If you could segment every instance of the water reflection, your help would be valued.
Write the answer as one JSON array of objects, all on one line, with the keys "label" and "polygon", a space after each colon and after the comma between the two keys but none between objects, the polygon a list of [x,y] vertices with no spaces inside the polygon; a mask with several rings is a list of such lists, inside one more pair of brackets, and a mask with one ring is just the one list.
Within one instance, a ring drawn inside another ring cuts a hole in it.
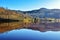
[{"label": "water reflection", "polygon": [[59,32],[55,32],[49,31],[43,33],[43,32],[31,30],[29,29],[21,29],[19,30],[12,30],[12,31],[0,34],[0,39],[7,40],[60,40],[60,30]]},{"label": "water reflection", "polygon": [[1,23],[0,26],[0,40],[60,40],[60,23],[29,23],[15,22],[11,22],[7,23]]},{"label": "water reflection", "polygon": [[28,23],[16,22],[13,22],[9,23],[1,23],[0,26],[0,33],[12,30],[17,29],[23,29],[21,28],[30,29],[37,30],[42,32],[51,31],[60,31],[60,23]]}]

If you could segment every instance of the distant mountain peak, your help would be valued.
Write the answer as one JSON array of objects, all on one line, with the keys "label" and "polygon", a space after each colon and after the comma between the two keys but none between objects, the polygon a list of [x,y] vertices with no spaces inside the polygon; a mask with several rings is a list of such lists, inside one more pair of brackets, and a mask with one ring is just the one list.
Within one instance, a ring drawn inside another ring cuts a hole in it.
[{"label": "distant mountain peak", "polygon": [[39,8],[42,9],[48,9],[46,8]]}]

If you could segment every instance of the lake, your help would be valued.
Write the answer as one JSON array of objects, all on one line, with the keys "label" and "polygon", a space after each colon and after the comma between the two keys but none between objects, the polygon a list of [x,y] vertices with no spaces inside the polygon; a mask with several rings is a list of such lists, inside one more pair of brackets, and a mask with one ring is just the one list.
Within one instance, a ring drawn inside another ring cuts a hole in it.
[{"label": "lake", "polygon": [[[60,23],[49,23],[41,24],[43,23],[39,24],[31,24],[29,25],[25,28],[26,27],[22,28],[21,28],[17,26],[14,27],[14,25],[11,29],[11,27],[5,27],[1,26],[4,24],[0,24],[0,40],[60,40]],[[5,23],[4,25],[6,25]],[[13,24],[14,24],[14,23],[13,22]],[[19,25],[20,25],[20,24],[19,23]],[[22,27],[22,26],[21,25],[21,27]]]},{"label": "lake", "polygon": [[0,40],[60,40],[60,31],[53,31],[41,32],[36,30],[26,29],[16,29],[18,30],[14,30],[3,33],[0,33]]}]

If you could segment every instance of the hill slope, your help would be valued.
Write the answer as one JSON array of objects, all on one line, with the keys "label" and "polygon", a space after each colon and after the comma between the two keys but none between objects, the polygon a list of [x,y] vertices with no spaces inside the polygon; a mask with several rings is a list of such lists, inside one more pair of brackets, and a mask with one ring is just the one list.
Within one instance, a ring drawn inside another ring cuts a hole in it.
[{"label": "hill slope", "polygon": [[32,16],[33,17],[46,18],[44,17],[49,18],[60,18],[60,9],[52,9],[40,8],[40,9],[29,11],[24,11],[23,13],[25,14],[26,13]]}]

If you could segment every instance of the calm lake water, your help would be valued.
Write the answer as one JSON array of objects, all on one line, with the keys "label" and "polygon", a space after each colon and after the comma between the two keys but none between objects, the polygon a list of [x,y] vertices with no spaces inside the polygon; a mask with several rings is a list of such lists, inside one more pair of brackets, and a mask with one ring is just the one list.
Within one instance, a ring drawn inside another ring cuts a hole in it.
[{"label": "calm lake water", "polygon": [[51,31],[41,32],[36,30],[26,29],[19,29],[15,30],[12,30],[7,32],[1,33],[0,34],[0,40],[60,40],[60,31]]}]

